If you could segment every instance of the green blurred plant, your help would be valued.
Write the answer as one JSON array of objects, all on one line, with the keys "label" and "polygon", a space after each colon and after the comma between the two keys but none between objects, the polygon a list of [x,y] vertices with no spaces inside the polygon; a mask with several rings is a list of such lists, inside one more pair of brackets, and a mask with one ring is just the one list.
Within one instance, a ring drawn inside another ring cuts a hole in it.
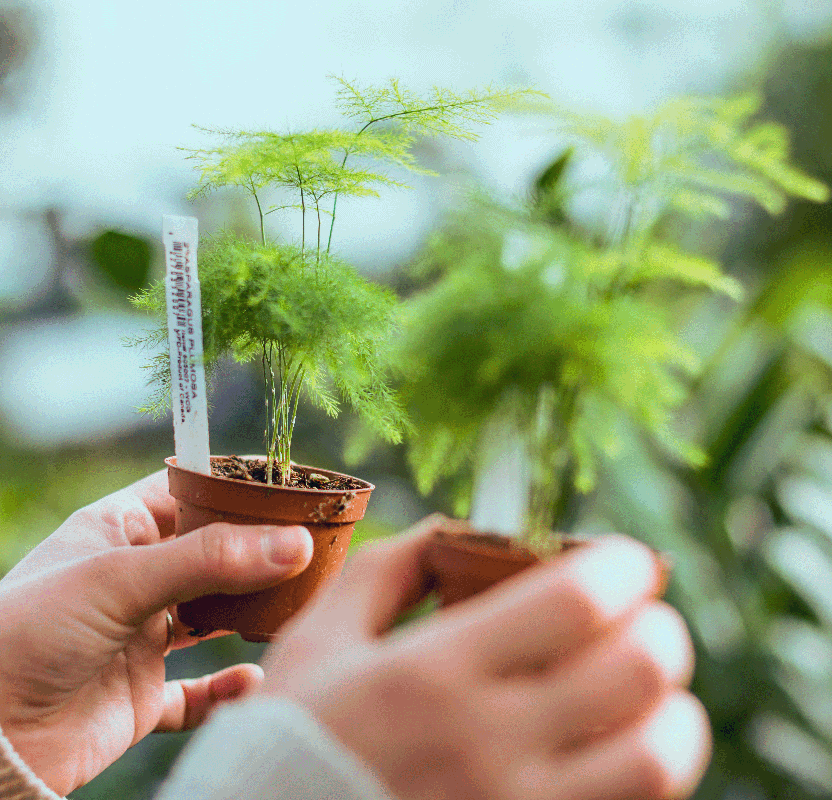
[{"label": "green blurred plant", "polygon": [[152,254],[150,242],[143,238],[115,230],[105,230],[96,236],[89,244],[89,254],[92,261],[102,275],[122,292],[137,292],[147,284],[151,270]]},{"label": "green blurred plant", "polygon": [[[595,487],[600,458],[619,456],[628,441],[621,424],[627,419],[682,464],[701,465],[706,457],[699,445],[674,430],[674,411],[687,399],[699,359],[681,340],[675,318],[687,290],[702,288],[739,299],[743,293],[737,281],[723,274],[720,263],[693,249],[687,238],[692,220],[729,216],[731,197],[755,200],[770,212],[782,211],[788,194],[819,201],[829,196],[825,187],[788,163],[788,135],[782,126],[752,121],[760,100],[747,94],[733,99],[684,98],[672,101],[650,117],[636,117],[620,122],[551,110],[569,146],[540,177],[526,205],[510,209],[481,201],[432,240],[419,267],[432,283],[407,303],[403,342],[398,359],[415,427],[409,454],[421,489],[428,490],[440,476],[467,475],[458,510],[463,513],[469,500],[471,473],[480,468],[494,418],[507,419],[523,440],[532,472],[524,530],[527,543],[545,547],[568,484],[585,493]],[[607,213],[603,233],[583,232],[565,223],[564,203],[587,191],[601,192]],[[570,181],[571,168],[593,153],[604,155],[607,178],[602,182]]]},{"label": "green blurred plant", "polygon": [[[641,452],[637,458],[611,465],[594,500],[585,506],[586,521],[594,527],[615,526],[675,554],[677,567],[669,598],[687,617],[697,643],[697,671],[693,687],[708,709],[714,731],[714,759],[696,799],[809,800],[829,797],[832,784],[832,567],[832,357],[832,206],[798,201],[772,224],[758,214],[748,214],[726,243],[727,260],[751,278],[749,302],[730,312],[710,302],[695,311],[684,328],[705,362],[686,411],[710,457],[708,465],[695,473],[676,469]],[[788,47],[776,58],[764,80],[767,115],[789,126],[796,161],[828,182],[832,180],[829,140],[832,130],[832,43],[827,39]]]},{"label": "green blurred plant", "polygon": [[[735,798],[808,800],[827,796],[832,780],[832,400],[832,307],[808,302],[793,308],[793,298],[781,292],[781,274],[776,273],[757,287],[755,299],[734,310],[707,301],[694,310],[684,329],[705,362],[685,411],[710,459],[702,469],[686,470],[657,456],[632,429],[626,455],[602,466],[598,491],[583,503],[574,525],[583,531],[618,529],[672,554],[675,568],[668,598],[687,618],[697,647],[697,670],[693,687],[708,709],[714,733],[714,759],[697,799]],[[770,315],[779,299],[783,304],[776,316],[783,328],[772,326],[760,309]]]},{"label": "green blurred plant", "polygon": [[[388,385],[382,367],[384,344],[394,327],[395,300],[391,294],[369,282],[330,252],[338,196],[376,196],[378,186],[404,186],[384,170],[394,166],[422,173],[412,150],[417,137],[432,135],[474,139],[473,124],[491,121],[499,109],[533,92],[488,89],[460,94],[436,87],[428,97],[419,97],[393,80],[381,86],[364,88],[340,78],[337,105],[345,117],[363,122],[357,130],[322,130],[285,134],[268,131],[207,131],[223,140],[218,147],[188,151],[200,168],[200,184],[191,197],[231,185],[249,192],[259,212],[260,243],[225,233],[207,242],[200,259],[205,359],[209,368],[227,354],[242,362],[260,358],[265,385],[267,478],[271,484],[274,464],[284,485],[291,477],[291,442],[301,392],[333,416],[339,412],[339,395],[379,434],[390,441],[398,441],[405,423],[403,411]],[[300,244],[267,240],[265,216],[286,207],[300,211],[302,226]],[[170,403],[170,374],[166,353],[152,361],[152,380],[158,388],[149,409],[160,412]],[[164,286],[160,282],[134,300],[136,306],[160,315],[164,308]],[[290,202],[265,208],[260,196],[265,189],[288,192]],[[306,211],[313,212],[317,223],[314,246],[307,248]],[[164,327],[160,327],[136,344],[165,345]],[[322,239],[322,217],[328,213],[332,219],[325,248]]]}]

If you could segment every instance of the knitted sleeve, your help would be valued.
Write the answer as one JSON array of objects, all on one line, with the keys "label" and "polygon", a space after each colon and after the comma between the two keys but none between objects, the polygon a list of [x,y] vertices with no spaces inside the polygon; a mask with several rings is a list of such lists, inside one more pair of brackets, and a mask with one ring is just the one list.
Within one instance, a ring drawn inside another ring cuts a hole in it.
[{"label": "knitted sleeve", "polygon": [[3,734],[0,728],[0,800],[61,800],[60,796],[48,788],[32,771],[23,761]]},{"label": "knitted sleeve", "polygon": [[205,800],[335,800],[396,800],[358,757],[341,744],[306,711],[294,703],[278,698],[256,696],[219,709],[193,738],[176,764],[156,800],[183,800],[190,797]]},{"label": "knitted sleeve", "polygon": [[[337,742],[303,709],[285,700],[257,697],[220,709],[196,735],[174,768],[156,800],[181,800],[194,797],[203,800],[308,800],[395,800],[357,757]],[[0,730],[0,800],[64,800],[44,784],[23,761]]]}]

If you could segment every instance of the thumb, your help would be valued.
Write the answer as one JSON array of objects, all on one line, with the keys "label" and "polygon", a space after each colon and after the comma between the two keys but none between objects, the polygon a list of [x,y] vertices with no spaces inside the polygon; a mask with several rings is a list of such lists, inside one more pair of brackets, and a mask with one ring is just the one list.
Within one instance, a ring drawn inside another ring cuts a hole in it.
[{"label": "thumb", "polygon": [[300,526],[244,526],[225,523],[214,523],[177,538],[150,545],[117,548],[98,558],[106,562],[97,572],[105,584],[98,596],[103,601],[107,598],[112,605],[108,610],[111,617],[130,627],[140,625],[152,615],[170,606],[208,594],[239,594],[272,586],[298,575],[310,564],[314,543],[308,530]]},{"label": "thumb", "polygon": [[307,614],[313,626],[320,630],[332,629],[349,630],[362,637],[381,635],[390,629],[399,615],[420,601],[426,594],[429,588],[430,577],[426,570],[425,551],[430,539],[437,530],[446,530],[460,523],[436,513],[425,519],[403,534],[362,547],[349,560],[340,579],[329,587],[321,601],[314,604]]}]

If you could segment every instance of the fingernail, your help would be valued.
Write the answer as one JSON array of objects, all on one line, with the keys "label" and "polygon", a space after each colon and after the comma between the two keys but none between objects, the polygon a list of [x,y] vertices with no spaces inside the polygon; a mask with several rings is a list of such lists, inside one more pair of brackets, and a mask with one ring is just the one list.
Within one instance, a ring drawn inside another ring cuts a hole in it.
[{"label": "fingernail", "polygon": [[618,616],[654,589],[657,578],[657,569],[654,557],[648,548],[624,539],[612,539],[587,549],[573,564],[573,576],[597,607],[608,617]]},{"label": "fingernail", "polygon": [[693,658],[687,634],[676,616],[667,608],[658,605],[644,610],[632,625],[631,634],[639,646],[644,649],[661,668],[667,680],[673,683],[679,682],[687,678]]},{"label": "fingernail", "polygon": [[710,737],[706,716],[701,708],[692,697],[680,693],[669,697],[644,729],[644,739],[648,750],[667,776],[669,786],[673,787],[672,796],[687,796],[688,791],[700,778],[707,760]]},{"label": "fingernail", "polygon": [[271,562],[284,565],[296,563],[305,559],[310,552],[312,547],[310,534],[306,528],[299,526],[274,528],[262,536],[261,545],[265,556]]}]

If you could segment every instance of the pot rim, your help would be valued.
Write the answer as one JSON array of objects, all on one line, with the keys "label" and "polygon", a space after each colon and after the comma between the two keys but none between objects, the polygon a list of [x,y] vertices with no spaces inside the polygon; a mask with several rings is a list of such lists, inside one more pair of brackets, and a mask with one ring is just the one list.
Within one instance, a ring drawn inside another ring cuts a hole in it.
[{"label": "pot rim", "polygon": [[452,551],[461,554],[466,554],[475,558],[481,558],[505,562],[535,564],[555,558],[576,546],[586,543],[585,539],[573,536],[562,537],[563,550],[544,556],[509,535],[483,531],[462,525],[449,529],[441,529],[436,531],[431,541],[431,547],[438,550]]},{"label": "pot rim", "polygon": [[[308,493],[313,492],[322,496],[340,496],[348,492],[359,494],[369,493],[375,490],[376,486],[369,482],[348,474],[308,465],[291,462],[292,467],[315,471],[328,476],[342,477],[361,482],[363,486],[356,489],[321,489],[313,487],[292,487],[277,485],[270,485],[254,481],[248,481],[212,474],[208,475],[179,467],[176,462],[176,455],[164,458],[165,464],[170,468],[208,480],[241,485],[264,491],[279,490],[283,492],[298,493]],[[257,458],[266,460],[264,455],[250,455],[238,456],[243,459]],[[229,457],[225,455],[210,455],[212,461]]]},{"label": "pot rim", "polygon": [[[462,526],[436,531],[431,539],[431,548],[435,551],[442,550],[474,558],[506,563],[527,563],[531,566],[559,557],[576,547],[592,544],[594,537],[583,534],[574,534],[564,535],[562,539],[563,549],[549,557],[541,557],[524,546],[513,542],[508,546],[489,542],[489,539],[504,539],[512,541],[512,537],[501,534],[480,531],[472,528],[466,528]],[[673,555],[645,544],[654,555],[658,578],[657,597],[664,597],[673,573],[674,562]]]}]

